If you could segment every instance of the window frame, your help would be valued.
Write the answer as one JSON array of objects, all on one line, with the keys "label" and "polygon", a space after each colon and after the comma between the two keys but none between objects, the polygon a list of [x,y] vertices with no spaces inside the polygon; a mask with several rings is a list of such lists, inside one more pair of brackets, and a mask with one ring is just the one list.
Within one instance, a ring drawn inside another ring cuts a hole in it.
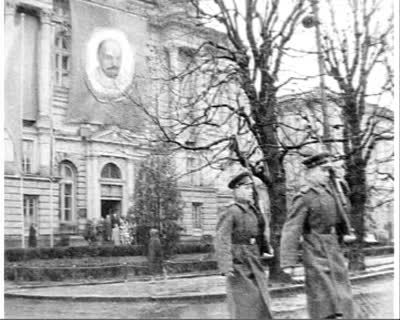
[{"label": "window frame", "polygon": [[[25,235],[29,234],[29,231],[31,223],[35,223],[37,227],[37,234],[39,234],[39,213],[38,209],[39,203],[39,196],[37,195],[27,194],[23,194],[23,206],[24,228],[24,233]],[[27,201],[32,202],[30,203],[29,204],[29,212],[31,208],[33,212],[32,218],[33,216],[33,219],[30,218],[31,215],[29,213],[29,219],[27,219],[28,214],[27,213]]]},{"label": "window frame", "polygon": [[[119,166],[112,162],[107,162],[102,168],[100,174],[100,178],[103,180],[122,180],[122,174],[121,170]],[[113,172],[115,175],[116,176],[113,176]],[[109,176],[107,175],[110,174]]]},{"label": "window frame", "polygon": [[[75,168],[72,163],[71,163],[65,161],[60,163],[60,174],[61,178],[59,184],[59,218],[60,222],[65,223],[71,223],[75,222],[76,218],[76,172]],[[65,175],[66,169],[68,169],[71,173],[71,175]],[[69,207],[66,206],[66,199],[69,199]],[[66,194],[66,189],[70,188],[69,194]],[[67,212],[69,212],[69,219],[67,219]]]},{"label": "window frame", "polygon": [[[25,139],[25,137],[22,141],[22,146],[21,165],[21,169],[23,173],[23,174],[27,174],[30,175],[35,173],[36,167],[35,157],[36,153],[35,146],[35,141],[32,139]],[[31,150],[27,150],[25,149],[26,143],[30,143]],[[28,167],[29,165],[29,169],[28,171]]]},{"label": "window frame", "polygon": [[[54,41],[54,81],[56,86],[60,87],[69,88],[70,84],[71,64],[71,36],[69,31],[64,28],[59,27],[55,34]],[[68,65],[64,68],[64,59],[66,59]],[[64,48],[64,43],[67,43],[67,48]]]},{"label": "window frame", "polygon": [[198,187],[203,185],[203,179],[200,170],[201,165],[200,160],[199,158],[193,155],[188,155],[186,158],[186,167],[187,173],[189,177],[188,180],[190,186],[193,186]]},{"label": "window frame", "polygon": [[199,202],[192,202],[192,226],[193,230],[202,230],[203,228],[203,203]]}]

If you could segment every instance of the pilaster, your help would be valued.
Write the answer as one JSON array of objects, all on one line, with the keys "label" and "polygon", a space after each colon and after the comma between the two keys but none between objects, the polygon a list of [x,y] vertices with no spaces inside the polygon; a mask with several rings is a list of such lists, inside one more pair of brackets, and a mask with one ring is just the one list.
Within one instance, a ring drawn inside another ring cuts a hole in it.
[{"label": "pilaster", "polygon": [[38,127],[50,127],[51,108],[52,96],[51,98],[52,78],[51,76],[52,72],[52,45],[53,41],[52,36],[52,12],[49,10],[40,10],[40,26],[39,43],[38,80],[39,94],[38,98],[39,104]]}]

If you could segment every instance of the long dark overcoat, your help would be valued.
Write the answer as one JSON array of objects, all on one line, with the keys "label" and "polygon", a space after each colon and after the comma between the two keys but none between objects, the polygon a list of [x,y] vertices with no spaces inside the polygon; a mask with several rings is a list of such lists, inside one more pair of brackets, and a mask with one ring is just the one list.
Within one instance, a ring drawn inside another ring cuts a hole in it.
[{"label": "long dark overcoat", "polygon": [[162,248],[159,236],[152,236],[149,241],[148,250],[148,256],[149,270],[151,275],[155,275],[162,274],[163,270],[161,269],[163,269],[162,262],[163,264]]},{"label": "long dark overcoat", "polygon": [[[345,261],[338,239],[344,235],[350,233],[350,225],[347,216],[351,206],[342,192],[334,188],[330,183],[325,184],[316,183],[301,187],[300,193],[295,196],[282,232],[281,243],[281,267],[294,266],[297,262],[299,246],[301,242],[303,250],[303,260],[305,271],[305,280],[308,310],[311,319],[322,319],[328,316],[340,313],[347,319],[354,317],[351,286]],[[304,241],[300,241],[302,235]]]},{"label": "long dark overcoat", "polygon": [[[227,299],[229,311],[232,318],[239,319],[271,319],[270,302],[267,279],[260,261],[260,250],[255,239],[259,238],[260,226],[265,226],[265,222],[261,213],[253,206],[248,203],[236,203],[228,206],[225,211],[221,216],[217,225],[217,230],[215,240],[216,255],[221,273],[226,275],[227,291]],[[230,269],[235,271],[233,276],[227,275]]]}]

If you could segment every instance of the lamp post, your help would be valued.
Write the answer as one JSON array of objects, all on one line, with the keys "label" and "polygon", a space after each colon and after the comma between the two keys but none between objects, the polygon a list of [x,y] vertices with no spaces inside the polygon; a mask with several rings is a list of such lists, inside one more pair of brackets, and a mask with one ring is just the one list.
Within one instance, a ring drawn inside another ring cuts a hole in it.
[{"label": "lamp post", "polygon": [[322,113],[323,121],[323,137],[322,141],[329,152],[331,151],[331,145],[327,141],[330,137],[330,131],[328,118],[327,113],[327,105],[325,89],[324,70],[324,66],[322,50],[321,41],[321,33],[320,28],[319,15],[318,0],[310,0],[311,5],[312,9],[312,14],[305,17],[302,21],[303,26],[306,28],[310,28],[315,27],[315,33],[317,49],[320,80],[321,109]]}]

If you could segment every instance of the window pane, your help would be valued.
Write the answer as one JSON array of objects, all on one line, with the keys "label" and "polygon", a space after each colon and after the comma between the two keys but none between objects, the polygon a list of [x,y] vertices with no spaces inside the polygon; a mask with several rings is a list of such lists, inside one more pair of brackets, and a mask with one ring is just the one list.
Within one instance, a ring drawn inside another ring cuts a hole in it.
[{"label": "window pane", "polygon": [[26,173],[32,173],[32,169],[33,149],[33,141],[29,141],[25,140],[23,142],[23,157],[22,161],[23,171]]},{"label": "window pane", "polygon": [[202,225],[202,204],[200,203],[192,203],[192,211],[193,227],[197,229],[201,229]]},{"label": "window pane", "polygon": [[67,56],[63,56],[62,59],[62,67],[64,70],[68,70],[69,66],[69,57]]},{"label": "window pane", "polygon": [[64,49],[68,49],[68,42],[64,37],[62,40],[62,48]]},{"label": "window pane", "polygon": [[119,179],[121,178],[121,174],[119,169],[115,164],[111,163],[105,165],[102,171],[101,176],[103,178],[108,178]]},{"label": "window pane", "polygon": [[70,209],[71,207],[72,201],[71,201],[72,199],[71,198],[66,196],[64,199],[64,206],[65,210]]},{"label": "window pane", "polygon": [[71,210],[67,209],[64,211],[64,218],[66,221],[70,221],[71,219],[72,213],[71,215]]},{"label": "window pane", "polygon": [[25,232],[29,232],[29,229],[32,223],[36,223],[37,217],[37,206],[38,196],[24,195],[23,205],[24,211],[23,210],[24,216],[24,222]]},{"label": "window pane", "polygon": [[72,184],[65,184],[64,194],[67,195],[72,195]]},{"label": "window pane", "polygon": [[73,177],[73,173],[70,167],[66,165],[63,165],[63,177]]}]

